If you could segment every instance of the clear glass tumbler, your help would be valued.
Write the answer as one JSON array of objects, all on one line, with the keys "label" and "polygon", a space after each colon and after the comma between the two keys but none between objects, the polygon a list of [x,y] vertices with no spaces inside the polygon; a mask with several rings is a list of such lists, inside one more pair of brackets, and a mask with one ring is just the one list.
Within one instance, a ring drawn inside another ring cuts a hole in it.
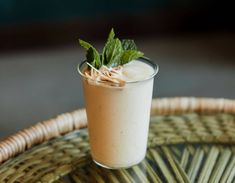
[{"label": "clear glass tumbler", "polygon": [[101,82],[99,83],[89,82],[89,80],[82,72],[88,67],[85,61],[79,65],[78,69],[83,79],[83,83],[88,123],[88,130],[91,149],[91,154],[94,162],[101,166],[114,169],[119,168],[126,168],[139,163],[144,159],[146,153],[150,115],[154,77],[158,71],[158,66],[152,62],[141,57],[139,60],[150,65],[153,69],[153,74],[146,79],[133,82],[126,82],[125,87],[120,87],[108,86]]}]

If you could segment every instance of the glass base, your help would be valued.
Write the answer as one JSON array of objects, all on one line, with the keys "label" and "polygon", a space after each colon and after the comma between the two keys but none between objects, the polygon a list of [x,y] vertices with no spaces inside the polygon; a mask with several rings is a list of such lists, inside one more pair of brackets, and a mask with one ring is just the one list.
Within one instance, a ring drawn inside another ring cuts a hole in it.
[{"label": "glass base", "polygon": [[114,167],[103,164],[93,159],[93,162],[99,166],[107,169],[112,169],[113,170],[118,169],[122,169],[120,168],[126,169],[136,165],[143,161],[144,158],[142,159],[141,160],[137,162],[126,166]]}]

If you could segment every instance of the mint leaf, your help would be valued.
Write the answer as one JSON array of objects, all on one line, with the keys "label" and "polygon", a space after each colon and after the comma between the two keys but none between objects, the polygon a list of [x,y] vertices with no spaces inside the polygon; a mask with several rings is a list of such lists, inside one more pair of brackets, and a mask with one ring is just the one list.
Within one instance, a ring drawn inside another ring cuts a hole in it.
[{"label": "mint leaf", "polygon": [[102,65],[100,60],[100,56],[98,52],[91,44],[80,39],[79,38],[79,42],[81,46],[87,50],[86,57],[88,63],[89,63],[96,68],[99,69],[101,66]]},{"label": "mint leaf", "polygon": [[88,63],[89,63],[93,66],[98,69],[101,67],[100,57],[98,52],[97,52],[95,48],[91,47],[87,50],[86,58]]},{"label": "mint leaf", "polygon": [[118,38],[114,39],[113,39],[108,42],[106,48],[105,53],[105,57],[107,61],[107,66],[110,67],[114,67],[120,65],[120,59],[122,55],[123,50],[121,42]]},{"label": "mint leaf", "polygon": [[109,34],[107,41],[108,42],[114,39],[115,36],[114,29],[112,28]]},{"label": "mint leaf", "polygon": [[87,50],[91,47],[93,47],[91,44],[80,39],[79,38],[79,42],[81,46]]},{"label": "mint leaf", "polygon": [[123,51],[122,55],[120,59],[121,59],[121,65],[125,64],[131,61],[143,56],[144,54],[142,52],[134,50],[127,50]]},{"label": "mint leaf", "polygon": [[141,53],[143,52],[137,51],[137,47],[134,41],[135,40],[128,39],[124,39],[123,41],[122,39],[122,44],[123,50],[124,50],[120,59],[120,64],[123,65],[133,60],[138,59],[138,58],[143,56],[145,54]]},{"label": "mint leaf", "polygon": [[122,42],[123,51],[124,50],[137,50],[137,47],[134,41],[134,40],[127,39],[123,39]]},{"label": "mint leaf", "polygon": [[112,28],[109,34],[106,42],[104,47],[102,51],[101,59],[102,65],[106,65],[107,64],[107,60],[105,54],[106,51],[109,43],[114,40],[115,34],[113,28]]}]

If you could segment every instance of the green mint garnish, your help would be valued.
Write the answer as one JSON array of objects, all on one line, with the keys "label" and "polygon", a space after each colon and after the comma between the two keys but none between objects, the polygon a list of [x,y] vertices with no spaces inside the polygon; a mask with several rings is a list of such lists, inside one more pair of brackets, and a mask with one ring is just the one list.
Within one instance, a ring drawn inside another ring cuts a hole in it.
[{"label": "green mint garnish", "polygon": [[131,61],[139,58],[145,55],[141,52],[137,50],[137,47],[134,41],[134,40],[127,39],[121,40],[117,38],[115,38],[115,34],[113,29],[111,29],[101,55],[99,53],[91,44],[80,39],[79,38],[79,42],[82,47],[86,49],[87,53],[86,54],[86,58],[87,62],[97,69],[99,69],[102,65],[106,65],[108,67],[114,67],[125,64]]},{"label": "green mint garnish", "polygon": [[97,50],[90,44],[80,39],[79,42],[81,46],[87,50],[86,56],[87,62],[88,62],[93,66],[96,68],[100,68],[102,64],[100,58],[100,56]]}]

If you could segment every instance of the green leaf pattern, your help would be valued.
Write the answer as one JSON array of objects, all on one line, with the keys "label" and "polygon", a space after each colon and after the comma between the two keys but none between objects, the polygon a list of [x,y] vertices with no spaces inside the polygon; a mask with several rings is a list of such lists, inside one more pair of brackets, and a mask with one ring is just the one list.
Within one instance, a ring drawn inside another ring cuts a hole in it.
[{"label": "green leaf pattern", "polygon": [[121,61],[121,65],[123,65],[131,61],[143,56],[144,54],[142,52],[134,50],[125,50],[125,52],[124,50],[120,59]]},{"label": "green leaf pattern", "polygon": [[101,55],[98,52],[91,44],[80,39],[79,40],[80,45],[85,49],[87,50],[86,58],[89,63],[93,66],[98,69],[103,65],[105,65],[109,67],[116,67],[116,66],[125,64],[131,61],[139,58],[145,55],[141,52],[137,50],[137,47],[134,41],[135,40],[125,39],[121,41],[117,38],[115,38],[115,34],[113,29],[111,29]]}]

